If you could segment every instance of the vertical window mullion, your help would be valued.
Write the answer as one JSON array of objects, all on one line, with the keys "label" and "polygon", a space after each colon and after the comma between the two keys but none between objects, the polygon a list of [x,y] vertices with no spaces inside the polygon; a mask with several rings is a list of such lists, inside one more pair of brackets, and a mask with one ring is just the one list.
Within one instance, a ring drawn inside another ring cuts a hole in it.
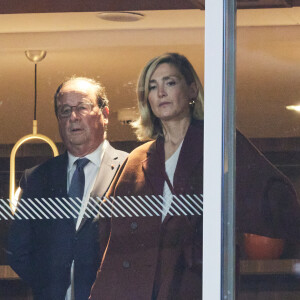
[{"label": "vertical window mullion", "polygon": [[235,2],[231,0],[210,0],[205,2],[205,81],[205,104],[204,113],[205,117],[204,136],[204,217],[203,250],[203,300],[220,299],[234,299],[234,256],[234,206],[235,186],[234,182],[235,164],[234,160],[235,138],[235,115],[234,111],[235,105],[235,65],[234,61],[235,39]]}]

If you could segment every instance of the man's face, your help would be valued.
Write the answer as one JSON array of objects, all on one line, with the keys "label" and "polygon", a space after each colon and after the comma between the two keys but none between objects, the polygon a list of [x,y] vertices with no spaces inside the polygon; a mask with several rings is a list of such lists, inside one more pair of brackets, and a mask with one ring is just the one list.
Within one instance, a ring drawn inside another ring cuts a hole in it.
[{"label": "man's face", "polygon": [[[75,156],[84,156],[94,151],[104,140],[105,126],[108,122],[108,112],[105,110],[101,111],[96,102],[95,87],[86,81],[80,80],[73,80],[65,85],[61,90],[57,103],[58,111],[67,106],[67,105],[71,107],[72,111],[70,117],[60,117],[58,113],[58,124],[61,137],[68,151]],[[80,109],[74,108],[80,104],[90,104],[91,111],[86,114],[79,113]]]}]

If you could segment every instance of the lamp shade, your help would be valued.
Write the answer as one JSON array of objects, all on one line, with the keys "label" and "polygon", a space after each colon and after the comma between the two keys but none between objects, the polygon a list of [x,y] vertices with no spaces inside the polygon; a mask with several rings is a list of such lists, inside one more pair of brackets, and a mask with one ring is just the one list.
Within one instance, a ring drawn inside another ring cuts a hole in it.
[{"label": "lamp shade", "polygon": [[25,53],[26,57],[31,61],[35,63],[37,63],[41,61],[46,57],[47,51],[43,50],[26,50]]},{"label": "lamp shade", "polygon": [[244,250],[248,259],[255,259],[253,260],[262,259],[278,259],[281,255],[283,253],[285,242],[283,239],[270,238],[265,236],[262,236],[254,234],[245,233],[244,236]]}]

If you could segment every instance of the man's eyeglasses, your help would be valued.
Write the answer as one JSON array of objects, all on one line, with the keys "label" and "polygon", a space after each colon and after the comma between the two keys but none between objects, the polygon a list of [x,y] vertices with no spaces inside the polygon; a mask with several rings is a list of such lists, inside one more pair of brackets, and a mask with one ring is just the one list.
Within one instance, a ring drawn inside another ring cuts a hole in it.
[{"label": "man's eyeglasses", "polygon": [[61,119],[65,119],[70,117],[73,111],[73,108],[76,112],[76,114],[78,114],[81,116],[85,116],[89,114],[91,112],[94,105],[91,103],[80,103],[76,106],[64,105],[58,108],[58,118]]}]

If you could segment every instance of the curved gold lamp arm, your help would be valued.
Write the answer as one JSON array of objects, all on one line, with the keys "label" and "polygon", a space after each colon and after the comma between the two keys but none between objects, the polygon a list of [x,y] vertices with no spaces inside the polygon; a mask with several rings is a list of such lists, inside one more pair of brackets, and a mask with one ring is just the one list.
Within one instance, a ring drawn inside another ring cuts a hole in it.
[{"label": "curved gold lamp arm", "polygon": [[10,159],[10,174],[9,193],[10,205],[13,211],[15,210],[15,205],[11,205],[15,201],[14,197],[15,193],[15,159],[16,153],[20,146],[30,140],[41,140],[49,144],[52,149],[54,157],[55,156],[59,155],[59,154],[58,150],[55,144],[51,139],[46,136],[41,134],[37,134],[37,121],[33,119],[33,134],[30,134],[23,137],[17,141],[13,148],[11,152]]}]

